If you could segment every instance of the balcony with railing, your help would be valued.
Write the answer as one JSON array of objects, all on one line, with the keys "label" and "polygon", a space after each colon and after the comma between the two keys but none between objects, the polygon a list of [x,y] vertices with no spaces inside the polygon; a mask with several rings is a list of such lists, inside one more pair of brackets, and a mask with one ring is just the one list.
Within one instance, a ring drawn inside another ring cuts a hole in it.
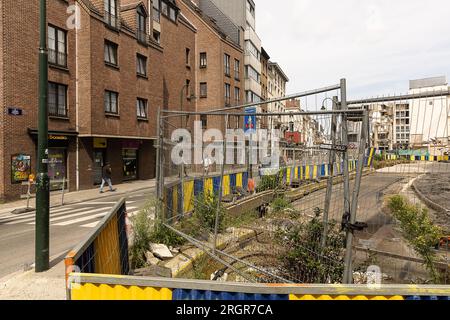
[{"label": "balcony with railing", "polygon": [[114,29],[119,29],[120,27],[120,21],[119,17],[114,14],[108,13],[110,12],[105,12],[104,18],[104,22],[110,27]]},{"label": "balcony with railing", "polygon": [[67,54],[63,52],[59,52],[55,50],[51,49],[48,49],[48,60],[49,64],[65,68],[67,68]]}]

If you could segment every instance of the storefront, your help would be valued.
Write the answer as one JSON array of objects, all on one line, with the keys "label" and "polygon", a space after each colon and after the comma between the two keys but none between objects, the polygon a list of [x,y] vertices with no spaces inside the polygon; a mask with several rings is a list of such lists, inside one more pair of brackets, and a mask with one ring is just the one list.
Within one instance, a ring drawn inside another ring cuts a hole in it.
[{"label": "storefront", "polygon": [[138,156],[139,150],[141,143],[140,141],[123,141],[122,152],[123,169],[123,173],[124,181],[128,181],[137,180],[139,176],[138,168],[139,166]]},{"label": "storefront", "polygon": [[[68,161],[69,147],[71,140],[76,138],[77,132],[62,132],[50,131],[48,141],[48,173],[50,180],[50,191],[61,190],[64,182],[64,188],[68,188],[69,184],[68,173]],[[37,130],[29,130],[29,132],[36,144],[36,149],[37,147]],[[37,154],[37,148],[35,153]]]}]

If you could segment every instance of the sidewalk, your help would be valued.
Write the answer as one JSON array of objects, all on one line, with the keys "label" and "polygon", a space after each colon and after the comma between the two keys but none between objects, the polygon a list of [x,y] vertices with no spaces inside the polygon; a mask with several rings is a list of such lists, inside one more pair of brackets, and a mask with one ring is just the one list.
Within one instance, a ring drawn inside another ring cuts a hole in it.
[{"label": "sidewalk", "polygon": [[34,270],[23,272],[18,272],[8,276],[0,280],[0,300],[66,300],[65,279],[65,270],[64,261],[61,261],[50,269],[49,271],[42,273],[35,273]]},{"label": "sidewalk", "polygon": [[[94,200],[99,200],[103,198],[107,198],[114,196],[126,195],[133,192],[155,188],[156,184],[156,180],[146,180],[142,181],[136,181],[113,186],[118,190],[113,193],[109,192],[107,188],[103,189],[107,192],[100,194],[99,192],[99,188],[67,193],[64,196],[64,205],[72,204]],[[19,208],[26,208],[27,200],[20,200],[3,204],[0,204],[0,213],[8,213]],[[50,200],[50,204],[52,208],[61,206],[62,202],[62,191],[56,191],[51,193]],[[35,208],[35,197],[30,200],[30,207]]]}]

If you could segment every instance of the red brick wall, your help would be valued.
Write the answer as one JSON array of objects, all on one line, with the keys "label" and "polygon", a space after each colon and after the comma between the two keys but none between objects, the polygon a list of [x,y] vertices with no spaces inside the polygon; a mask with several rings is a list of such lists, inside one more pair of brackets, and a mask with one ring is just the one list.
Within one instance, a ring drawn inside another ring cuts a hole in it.
[{"label": "red brick wall", "polygon": [[[5,161],[4,163],[5,158],[3,154],[5,149],[4,148],[4,137],[3,133],[4,119],[4,112],[0,112],[0,150],[2,150],[2,156],[0,156],[0,201],[5,200],[1,198],[3,198],[5,185],[4,169]],[[2,36],[0,39],[0,105],[4,107],[5,106],[4,95],[4,71],[3,67],[4,51],[4,42],[5,40]],[[0,3],[0,35],[4,34],[3,33],[3,21],[5,20],[4,13],[4,8],[3,10],[4,3],[2,0]]]}]

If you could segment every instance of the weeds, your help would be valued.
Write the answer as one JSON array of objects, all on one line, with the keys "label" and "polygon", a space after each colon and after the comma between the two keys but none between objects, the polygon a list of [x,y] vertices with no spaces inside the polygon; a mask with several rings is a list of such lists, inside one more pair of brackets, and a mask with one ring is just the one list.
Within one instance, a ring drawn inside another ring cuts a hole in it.
[{"label": "weeds", "polygon": [[428,214],[428,210],[411,204],[407,199],[402,196],[394,196],[389,199],[388,206],[392,214],[399,222],[403,235],[416,252],[420,255],[425,262],[424,264],[434,283],[439,284],[441,281],[441,277],[435,265],[437,259],[433,249],[438,242],[442,234],[442,230],[438,227],[434,225]]}]

